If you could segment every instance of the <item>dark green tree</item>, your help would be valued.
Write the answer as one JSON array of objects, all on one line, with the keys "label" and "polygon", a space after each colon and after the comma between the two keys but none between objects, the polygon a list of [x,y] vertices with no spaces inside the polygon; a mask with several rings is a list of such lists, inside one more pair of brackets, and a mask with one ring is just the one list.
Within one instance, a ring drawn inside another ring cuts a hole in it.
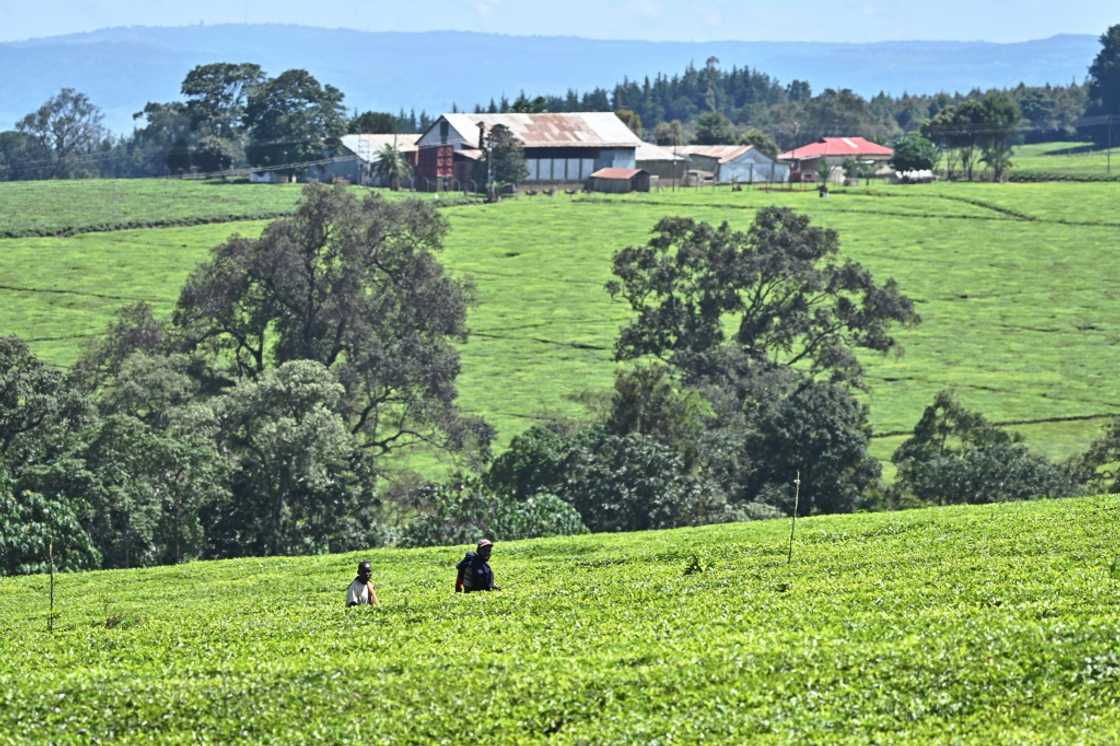
[{"label": "dark green tree", "polygon": [[[1087,112],[1090,116],[1120,118],[1120,23],[1109,28],[1100,38],[1102,48],[1089,69],[1089,82],[1088,91],[1090,104]],[[1108,125],[1096,125],[1088,128],[1098,143],[1105,146],[1110,142]],[[1114,132],[1120,130],[1120,126],[1113,120],[1111,143],[1115,144],[1117,137]]]},{"label": "dark green tree", "polygon": [[951,149],[956,151],[966,179],[972,181],[976,162],[984,142],[985,132],[988,126],[987,115],[982,104],[977,100],[970,99],[957,106],[952,106],[943,110],[922,127],[922,135],[939,145],[943,150]]},{"label": "dark green tree", "polygon": [[748,233],[735,231],[726,223],[716,227],[685,218],[666,218],[657,224],[653,238],[644,246],[627,248],[614,255],[613,270],[616,278],[606,286],[613,297],[625,299],[636,317],[622,329],[616,345],[616,359],[625,360],[655,355],[693,374],[703,371],[709,354],[727,342],[752,359],[858,384],[863,380],[856,349],[887,352],[898,346],[890,331],[895,324],[912,325],[920,321],[911,301],[901,293],[892,278],[879,285],[866,268],[851,260],[839,260],[839,238],[834,231],[813,227],[808,218],[783,207],[761,209]]},{"label": "dark green tree", "polygon": [[[342,92],[330,85],[321,85],[308,71],[296,69],[286,71],[276,78],[257,86],[251,91],[245,111],[244,121],[249,132],[248,159],[253,166],[277,166],[315,160],[321,158],[330,141],[344,134],[346,129]],[[290,174],[296,170],[294,166],[283,171]]]},{"label": "dark green tree", "polygon": [[391,134],[397,132],[399,123],[398,117],[389,113],[366,111],[351,118],[347,125],[347,131],[352,134]]},{"label": "dark green tree", "polygon": [[681,456],[670,448],[649,437],[634,433],[624,436],[609,435],[587,446],[575,450],[569,460],[569,471],[560,495],[578,510],[585,524],[593,531],[627,531],[657,529],[716,522],[727,519],[728,511],[724,497],[714,485],[701,477],[690,474]]},{"label": "dark green tree", "polygon": [[308,185],[295,215],[272,222],[259,239],[234,237],[213,251],[212,258],[189,277],[172,318],[183,345],[207,362],[199,378],[213,386],[228,386],[294,360],[313,360],[330,369],[345,391],[339,405],[349,429],[372,456],[418,443],[454,450],[486,447],[490,430],[477,420],[462,416],[456,406],[456,379],[460,369],[457,345],[467,339],[466,313],[471,287],[448,276],[437,259],[447,224],[430,204],[411,201],[393,203],[371,194],[362,203],[343,188]]},{"label": "dark green tree", "polygon": [[941,158],[941,154],[936,144],[917,133],[911,133],[899,139],[894,146],[894,154],[890,162],[892,168],[897,171],[934,170]]},{"label": "dark green tree", "polygon": [[373,523],[372,474],[365,470],[359,442],[341,414],[345,390],[330,370],[311,360],[294,360],[263,372],[258,378],[243,380],[214,403],[218,424],[218,442],[232,460],[232,500],[207,512],[208,539],[213,551],[224,556],[251,554],[298,554],[348,550],[369,545]]},{"label": "dark green tree", "polygon": [[951,393],[942,391],[936,396],[933,404],[926,408],[911,437],[901,445],[891,459],[898,466],[897,488],[925,502],[941,504],[962,503],[983,503],[1044,497],[1059,497],[1076,494],[1082,490],[1076,470],[1052,463],[1044,457],[1030,453],[1019,434],[1007,432],[989,423],[981,414],[966,409]]},{"label": "dark green tree", "polygon": [[1013,145],[1017,137],[1021,113],[1017,104],[1011,96],[1005,93],[991,92],[980,101],[984,119],[983,133],[980,139],[982,151],[981,159],[992,171],[993,181],[1002,181],[1013,164],[1011,160]]},{"label": "dark green tree", "polygon": [[728,118],[719,112],[709,111],[696,118],[693,142],[702,145],[731,144],[736,140],[734,127]]},{"label": "dark green tree", "polygon": [[488,184],[500,189],[503,185],[516,185],[528,177],[528,168],[525,161],[523,144],[512,133],[508,128],[502,125],[495,125],[485,134],[485,148],[482,156],[476,164],[475,181],[482,186]]},{"label": "dark green tree", "polygon": [[84,94],[72,88],[63,88],[60,92],[46,101],[34,112],[28,114],[17,123],[17,130],[31,139],[39,150],[50,153],[50,162],[42,165],[42,177],[65,178],[95,175],[97,171],[95,163],[89,160],[106,138],[107,133],[102,124],[103,116],[99,108]]}]

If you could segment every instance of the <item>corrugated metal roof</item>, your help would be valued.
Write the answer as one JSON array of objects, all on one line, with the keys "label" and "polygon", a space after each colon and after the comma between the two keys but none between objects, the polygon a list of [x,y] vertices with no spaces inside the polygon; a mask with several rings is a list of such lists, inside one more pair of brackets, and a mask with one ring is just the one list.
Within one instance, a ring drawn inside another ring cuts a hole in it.
[{"label": "corrugated metal roof", "polygon": [[387,145],[394,145],[402,153],[414,152],[418,149],[417,145],[420,135],[416,134],[349,134],[341,137],[340,140],[343,146],[364,161],[373,162],[379,160],[378,153]]},{"label": "corrugated metal roof", "polygon": [[676,152],[687,155],[697,155],[716,159],[721,165],[733,161],[752,149],[753,145],[688,145],[678,147]]},{"label": "corrugated metal roof", "polygon": [[862,137],[826,137],[816,142],[805,145],[780,155],[779,160],[809,159],[825,157],[891,156],[895,153],[891,148],[879,145]]},{"label": "corrugated metal roof", "polygon": [[687,160],[686,156],[680,154],[674,155],[673,151],[669,148],[649,143],[643,142],[638,146],[636,153],[636,161],[663,161],[678,162]]},{"label": "corrugated metal roof", "polygon": [[611,180],[624,180],[628,181],[634,177],[645,172],[641,169],[636,169],[613,167],[608,167],[599,170],[591,174],[592,178]]},{"label": "corrugated metal roof", "polygon": [[[466,113],[444,114],[441,118],[446,119],[466,142],[476,142],[478,138],[478,124],[483,123],[488,131],[496,125],[506,126],[525,147],[637,147],[643,143],[613,112],[591,112],[587,113],[495,114],[472,114]],[[438,121],[431,126],[438,126]]]}]

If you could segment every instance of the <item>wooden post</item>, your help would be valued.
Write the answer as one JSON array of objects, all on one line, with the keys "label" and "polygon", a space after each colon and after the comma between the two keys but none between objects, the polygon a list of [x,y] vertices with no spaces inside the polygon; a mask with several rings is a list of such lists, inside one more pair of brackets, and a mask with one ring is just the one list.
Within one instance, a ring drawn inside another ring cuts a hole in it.
[{"label": "wooden post", "polygon": [[55,586],[53,555],[53,540],[49,542],[48,551],[50,578],[50,600],[48,622],[48,632],[53,632],[54,610]]},{"label": "wooden post", "polygon": [[799,491],[801,482],[799,469],[794,480],[795,488],[795,503],[793,513],[791,519],[791,527],[787,558],[787,565],[791,563],[792,559],[792,550],[796,521],[799,505]]}]

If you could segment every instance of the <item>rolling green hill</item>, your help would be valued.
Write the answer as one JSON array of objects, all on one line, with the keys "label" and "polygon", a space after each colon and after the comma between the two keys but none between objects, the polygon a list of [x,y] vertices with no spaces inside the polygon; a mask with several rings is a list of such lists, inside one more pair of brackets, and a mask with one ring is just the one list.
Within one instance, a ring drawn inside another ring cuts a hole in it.
[{"label": "rolling green hill", "polygon": [[[921,412],[940,388],[955,387],[965,405],[1024,431],[1033,447],[1058,458],[1082,449],[1098,433],[1101,418],[1120,413],[1120,385],[1113,373],[1120,330],[1116,278],[1120,276],[1120,219],[1114,211],[1120,188],[1113,184],[950,184],[913,188],[881,187],[840,192],[823,201],[814,192],[692,191],[609,197],[524,197],[494,205],[446,208],[451,227],[444,259],[455,273],[473,278],[480,298],[469,319],[474,336],[463,349],[462,402],[497,425],[503,444],[543,413],[582,414],[571,395],[610,387],[613,368],[611,346],[626,311],[604,292],[611,255],[620,247],[644,241],[655,222],[665,214],[685,215],[747,227],[758,207],[775,203],[804,210],[818,223],[839,230],[844,251],[883,277],[892,275],[917,302],[925,323],[900,335],[906,353],[900,358],[868,357],[871,407],[877,457],[887,458]],[[116,308],[134,300],[145,299],[169,314],[186,274],[230,233],[255,234],[266,224],[259,221],[83,234],[64,238],[25,238],[0,240],[0,332],[20,334],[53,365],[71,364],[84,341],[100,333]],[[110,194],[160,219],[159,205],[176,205],[180,219],[204,215],[216,205],[258,209],[237,199],[258,187],[160,183],[159,201],[149,203],[143,191],[120,197],[122,188],[152,189],[140,182],[88,182],[42,185],[44,204],[66,203],[73,221],[95,221]],[[262,206],[287,210],[297,195],[290,187],[262,187]],[[0,204],[12,204],[11,191],[24,186],[0,184]],[[33,219],[60,222],[53,209]],[[19,214],[35,214],[33,200]]]},{"label": "rolling green hill", "polygon": [[[660,532],[556,538],[497,545],[493,562],[501,593],[453,595],[453,567],[464,547],[374,551],[350,555],[205,562],[172,567],[59,576],[56,630],[47,632],[48,577],[5,578],[0,594],[0,743],[53,742],[670,743],[1113,743],[1120,739],[1120,505],[1116,496],[814,518],[799,521],[793,564],[786,565],[787,521],[772,521]],[[344,591],[360,558],[371,558],[382,607],[343,609]]]},{"label": "rolling green hill", "polygon": [[1098,179],[1111,178],[1120,180],[1120,147],[1115,147],[1111,150],[1094,148],[1092,143],[1059,142],[1033,144],[1016,147],[1013,158],[1014,165],[1013,178],[1051,179]]}]

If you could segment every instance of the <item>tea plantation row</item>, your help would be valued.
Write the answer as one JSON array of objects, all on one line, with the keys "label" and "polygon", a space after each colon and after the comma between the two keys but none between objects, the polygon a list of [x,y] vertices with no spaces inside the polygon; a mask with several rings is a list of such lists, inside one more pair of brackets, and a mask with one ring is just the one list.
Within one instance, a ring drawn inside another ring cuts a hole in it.
[{"label": "tea plantation row", "polygon": [[[124,742],[640,743],[1108,743],[1120,740],[1120,501],[1106,497],[805,519],[799,523],[792,565],[786,565],[787,521],[775,521],[660,532],[549,539],[497,545],[492,563],[502,592],[454,595],[452,569],[465,547],[375,551],[350,555],[209,562],[173,567],[60,576],[55,632],[47,632],[48,579],[44,576],[6,579],[0,590],[0,742]],[[343,609],[343,594],[359,558],[371,558],[382,607]]]}]

